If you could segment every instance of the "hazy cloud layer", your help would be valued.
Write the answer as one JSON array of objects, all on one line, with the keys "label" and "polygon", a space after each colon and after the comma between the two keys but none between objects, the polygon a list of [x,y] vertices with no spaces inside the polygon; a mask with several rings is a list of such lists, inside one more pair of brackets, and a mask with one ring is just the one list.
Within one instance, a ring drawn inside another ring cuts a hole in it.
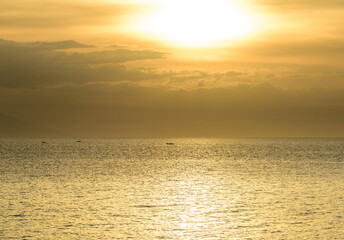
[{"label": "hazy cloud layer", "polygon": [[133,8],[127,5],[113,4],[102,2],[95,3],[90,1],[67,1],[63,0],[59,1],[44,0],[28,0],[24,1],[18,0],[1,0],[0,5],[0,27],[25,28],[39,28],[64,27],[82,25],[96,25],[109,23],[120,22],[122,17],[133,12]]},{"label": "hazy cloud layer", "polygon": [[112,86],[101,84],[94,84],[77,87],[70,86],[56,89],[37,90],[0,89],[0,109],[8,115],[52,129],[64,136],[113,137],[207,137],[265,137],[278,136],[282,137],[323,136],[344,136],[344,90],[303,90],[281,89],[268,84],[261,84],[256,86],[242,85],[224,88],[170,91],[159,88],[119,85]]},{"label": "hazy cloud layer", "polygon": [[[290,54],[298,54],[305,52],[308,54],[323,52],[322,53],[332,54],[339,48],[344,49],[338,45],[343,46],[344,30],[344,1],[338,0],[331,0],[327,1],[317,0],[293,0],[289,1],[277,0],[252,0],[251,3],[257,7],[257,12],[260,12],[265,20],[262,21],[261,27],[267,29],[261,32],[261,38],[268,42],[281,42],[285,45],[291,45],[281,49],[291,49]],[[296,43],[302,48],[297,49]],[[273,43],[272,48],[277,47]]]},{"label": "hazy cloud layer", "polygon": [[[0,40],[0,112],[33,125],[53,130],[63,136],[116,137],[157,137],[161,136],[190,137],[221,137],[280,136],[284,137],[301,136],[344,136],[344,90],[336,85],[330,90],[325,89],[331,82],[330,71],[326,71],[326,66],[299,65],[262,63],[258,69],[258,64],[254,62],[255,69],[230,70],[222,72],[209,72],[202,70],[181,70],[161,71],[156,68],[128,68],[123,64],[133,61],[157,60],[162,62],[166,54],[161,52],[148,50],[136,50],[114,46],[100,50],[97,46],[91,46],[73,41],[22,43]],[[290,88],[279,88],[267,82],[276,83],[290,81]],[[277,48],[271,48],[271,53],[257,50],[255,54],[274,54]],[[331,75],[339,81],[344,79],[344,75]],[[309,81],[309,88],[302,88],[302,82]],[[319,81],[319,85],[323,89],[314,89],[315,81]],[[334,74],[341,74],[337,69]],[[333,50],[333,56],[337,56]]]},{"label": "hazy cloud layer", "polygon": [[275,41],[263,41],[256,44],[243,50],[247,50],[247,54],[262,56],[269,60],[279,58],[287,57],[291,57],[295,59],[309,58],[314,59],[325,58],[331,63],[332,60],[338,61],[339,60],[343,60],[344,46],[344,39],[335,39],[337,40],[329,39],[313,39],[312,41],[308,40],[290,40],[286,41],[281,40],[277,42]]},{"label": "hazy cloud layer", "polygon": [[281,0],[250,0],[256,3],[262,5],[264,5],[281,9],[303,9],[324,8],[333,8],[344,7],[344,2],[341,0],[291,0],[287,1]]}]

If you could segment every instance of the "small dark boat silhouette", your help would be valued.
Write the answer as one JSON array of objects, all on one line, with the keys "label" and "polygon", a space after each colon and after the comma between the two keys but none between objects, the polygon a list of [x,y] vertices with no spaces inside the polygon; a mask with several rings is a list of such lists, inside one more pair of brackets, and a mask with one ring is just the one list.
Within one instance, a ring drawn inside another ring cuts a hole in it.
[{"label": "small dark boat silhouette", "polygon": [[48,142],[42,141],[43,144],[44,142],[44,144]]},{"label": "small dark boat silhouette", "polygon": [[171,142],[167,142],[166,145],[173,145],[175,144]]},{"label": "small dark boat silhouette", "polygon": [[83,141],[80,140],[75,141],[79,143]]}]

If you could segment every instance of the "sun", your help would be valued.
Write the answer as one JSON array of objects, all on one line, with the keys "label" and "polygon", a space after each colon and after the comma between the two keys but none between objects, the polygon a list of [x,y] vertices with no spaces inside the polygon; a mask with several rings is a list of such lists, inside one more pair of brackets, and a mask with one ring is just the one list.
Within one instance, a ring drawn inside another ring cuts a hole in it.
[{"label": "sun", "polygon": [[156,39],[176,45],[185,46],[193,46],[195,47],[216,45],[221,41],[236,39],[243,37],[251,33],[254,28],[254,21],[253,16],[243,10],[243,8],[233,1],[227,0],[156,0],[160,4],[155,10],[140,21],[137,26],[142,33]]}]

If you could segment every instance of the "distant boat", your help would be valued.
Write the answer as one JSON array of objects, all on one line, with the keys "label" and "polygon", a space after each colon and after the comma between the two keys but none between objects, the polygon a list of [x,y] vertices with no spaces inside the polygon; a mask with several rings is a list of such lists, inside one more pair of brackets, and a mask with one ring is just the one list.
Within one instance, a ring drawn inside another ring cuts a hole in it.
[{"label": "distant boat", "polygon": [[80,140],[75,141],[79,143],[83,141]]},{"label": "distant boat", "polygon": [[44,142],[44,144],[48,142],[42,141],[43,144]]},{"label": "distant boat", "polygon": [[166,145],[173,145],[175,144],[171,142],[167,142]]}]

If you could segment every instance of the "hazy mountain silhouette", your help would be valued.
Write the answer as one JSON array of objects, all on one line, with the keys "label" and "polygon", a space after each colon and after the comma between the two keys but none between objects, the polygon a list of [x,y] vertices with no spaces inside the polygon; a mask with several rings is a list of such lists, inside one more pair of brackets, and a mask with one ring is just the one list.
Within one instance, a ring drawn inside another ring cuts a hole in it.
[{"label": "hazy mountain silhouette", "polygon": [[50,136],[54,135],[52,130],[37,126],[17,119],[6,115],[2,113],[0,113],[0,137],[43,137]]}]

